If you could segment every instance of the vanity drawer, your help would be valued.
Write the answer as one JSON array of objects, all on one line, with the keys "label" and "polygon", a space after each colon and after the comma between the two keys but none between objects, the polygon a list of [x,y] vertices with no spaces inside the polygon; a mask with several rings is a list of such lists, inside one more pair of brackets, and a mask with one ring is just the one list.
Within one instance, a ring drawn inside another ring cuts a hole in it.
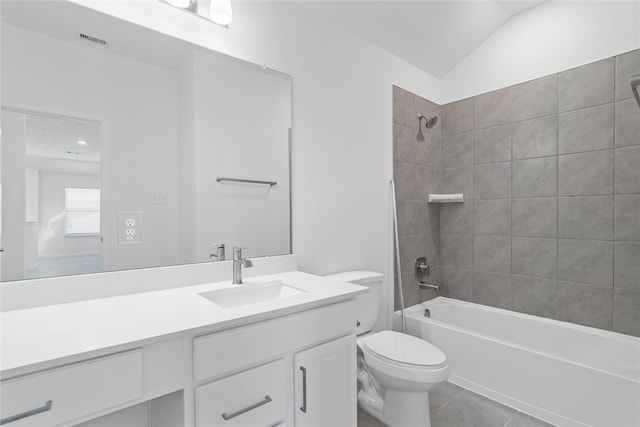
[{"label": "vanity drawer", "polygon": [[194,378],[196,382],[212,378],[269,359],[277,357],[285,353],[337,337],[353,333],[356,327],[355,310],[355,300],[350,300],[286,316],[195,338],[194,343]]},{"label": "vanity drawer", "polygon": [[284,358],[196,388],[196,422],[198,427],[213,426],[270,426],[279,425],[285,418],[285,381],[286,375]]},{"label": "vanity drawer", "polygon": [[[12,426],[44,426],[55,425],[79,418],[142,397],[143,393],[142,350],[140,349],[49,370],[36,374],[9,379],[0,383],[1,405],[0,416],[4,424]],[[23,413],[24,418],[9,422],[12,417]]]}]

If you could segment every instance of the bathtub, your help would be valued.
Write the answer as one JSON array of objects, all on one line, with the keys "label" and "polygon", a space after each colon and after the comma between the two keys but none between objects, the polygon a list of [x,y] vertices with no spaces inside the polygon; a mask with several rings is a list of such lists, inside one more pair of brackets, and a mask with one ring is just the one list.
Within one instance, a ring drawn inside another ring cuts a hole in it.
[{"label": "bathtub", "polygon": [[[561,426],[640,427],[640,339],[620,334],[442,297],[432,300],[409,308],[405,310],[407,333],[431,342],[445,352],[451,371],[451,382],[550,423]],[[395,312],[394,323],[399,325],[400,313]],[[425,308],[430,310],[430,318],[424,316]]]}]

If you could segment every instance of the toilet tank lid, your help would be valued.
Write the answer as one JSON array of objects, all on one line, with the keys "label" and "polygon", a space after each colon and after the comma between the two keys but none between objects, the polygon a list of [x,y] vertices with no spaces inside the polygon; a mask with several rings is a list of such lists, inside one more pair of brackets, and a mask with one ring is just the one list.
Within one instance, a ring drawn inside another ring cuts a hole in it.
[{"label": "toilet tank lid", "polygon": [[358,284],[364,284],[369,283],[376,280],[380,280],[385,276],[381,273],[371,271],[359,270],[357,271],[347,271],[333,274],[325,276],[325,277],[330,279],[349,283]]}]

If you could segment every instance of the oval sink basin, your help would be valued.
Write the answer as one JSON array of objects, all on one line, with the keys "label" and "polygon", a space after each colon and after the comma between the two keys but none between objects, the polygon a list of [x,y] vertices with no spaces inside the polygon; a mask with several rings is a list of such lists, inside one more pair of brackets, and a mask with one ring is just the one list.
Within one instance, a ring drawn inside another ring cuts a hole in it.
[{"label": "oval sink basin", "polygon": [[303,290],[287,285],[280,281],[266,283],[237,285],[235,288],[229,288],[201,293],[199,295],[224,308],[229,308],[270,301],[308,292]]}]

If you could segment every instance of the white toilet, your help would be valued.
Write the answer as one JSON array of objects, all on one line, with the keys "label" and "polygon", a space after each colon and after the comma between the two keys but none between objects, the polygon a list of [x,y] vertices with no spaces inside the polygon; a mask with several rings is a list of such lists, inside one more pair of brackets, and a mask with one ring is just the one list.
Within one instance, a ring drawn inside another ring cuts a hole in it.
[{"label": "white toilet", "polygon": [[358,401],[361,408],[379,420],[393,427],[430,427],[428,392],[449,378],[449,369],[446,362],[446,356],[441,350],[428,342],[413,336],[394,331],[370,332],[376,322],[379,306],[379,299],[383,275],[379,273],[367,271],[350,271],[327,276],[332,279],[370,287],[370,292],[357,297],[356,304],[357,319],[358,373]]}]

